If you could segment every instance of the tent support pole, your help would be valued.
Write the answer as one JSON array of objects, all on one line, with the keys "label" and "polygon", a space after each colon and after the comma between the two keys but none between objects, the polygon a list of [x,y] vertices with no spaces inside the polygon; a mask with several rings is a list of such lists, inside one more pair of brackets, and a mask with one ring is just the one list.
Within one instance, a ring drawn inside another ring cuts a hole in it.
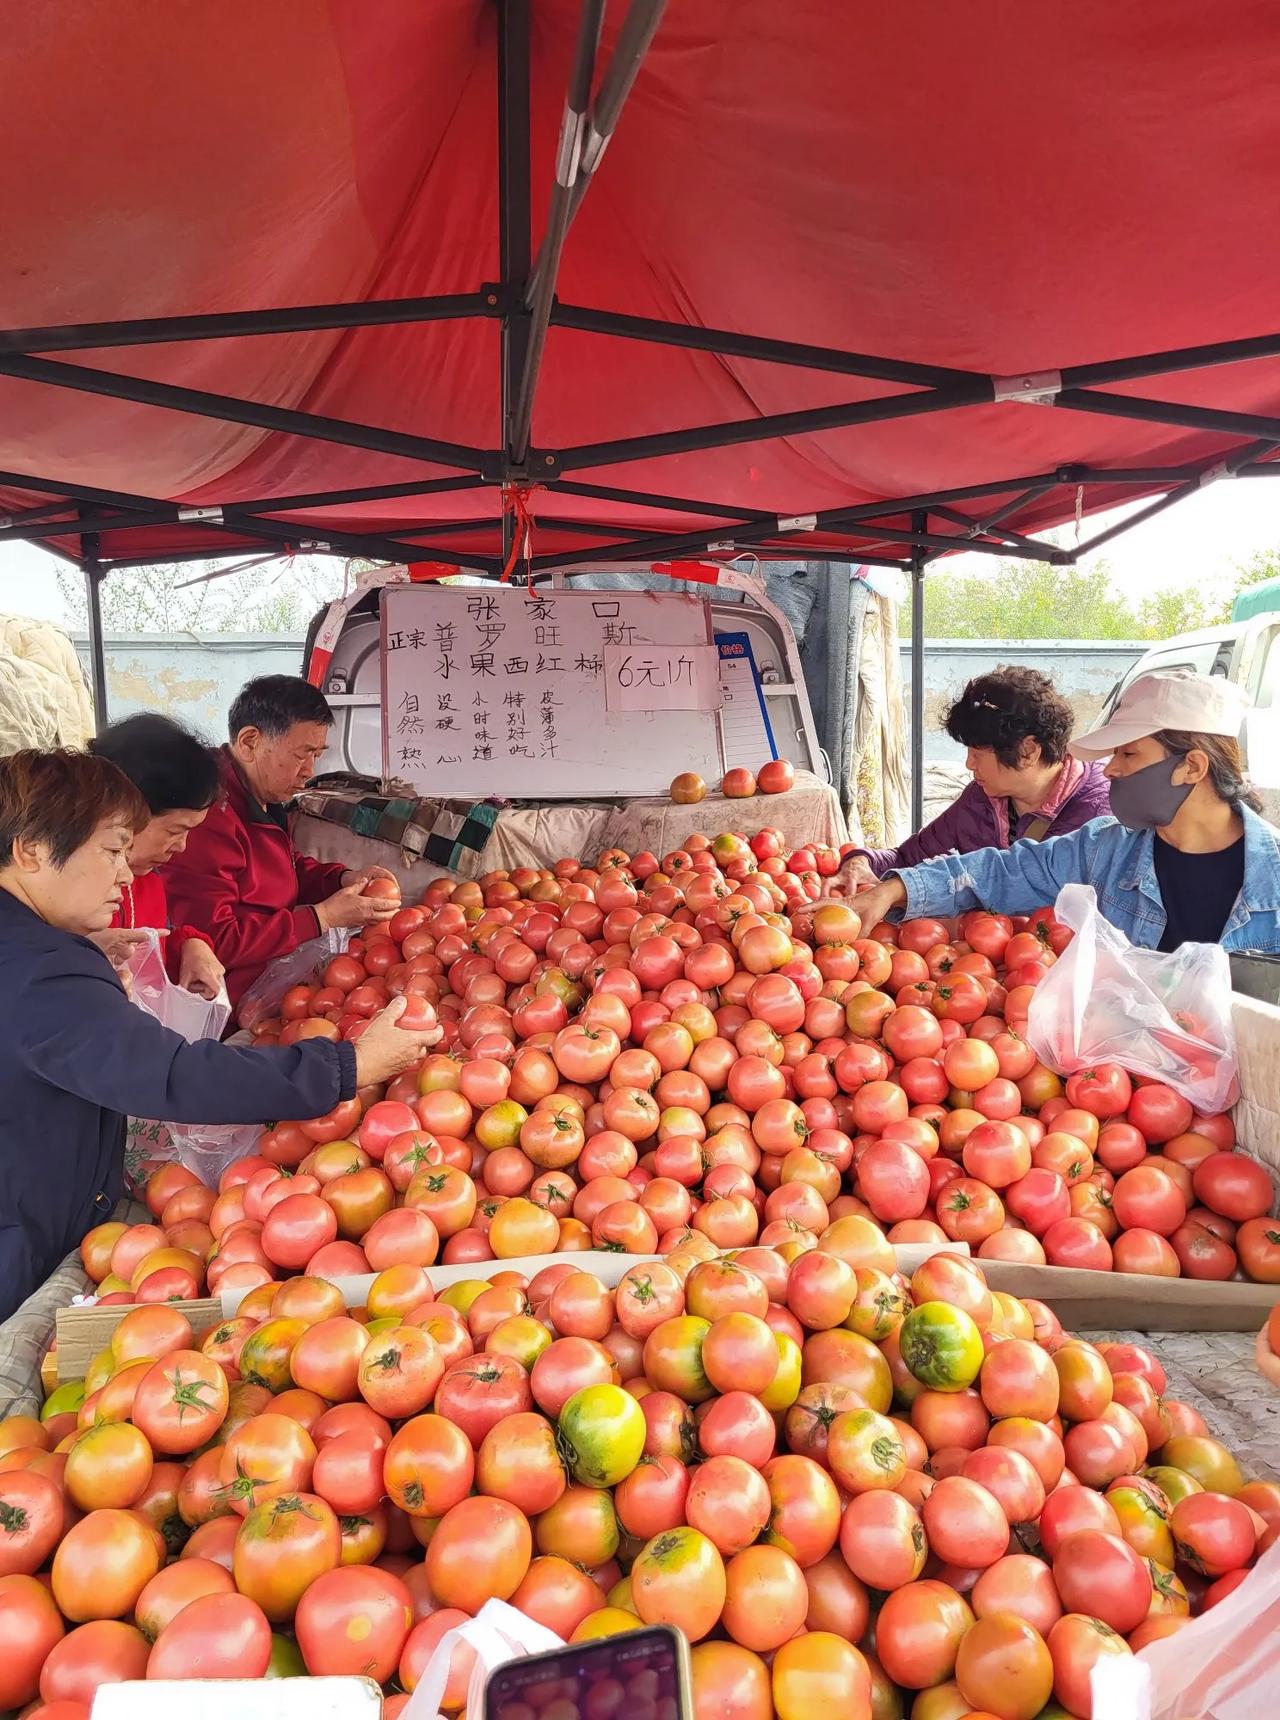
[{"label": "tent support pole", "polygon": [[[795,528],[776,516],[755,515],[717,528],[714,524],[698,532],[665,535],[600,546],[572,554],[535,557],[532,563],[534,570],[608,556],[612,550],[625,550],[630,556],[651,558],[689,552],[696,554],[724,555],[738,553],[747,543],[772,543],[771,553],[784,554],[787,546],[805,543],[814,531],[845,530],[851,525],[847,510],[826,510],[808,517],[814,523]],[[950,535],[887,527],[874,522],[856,534],[871,542],[889,542],[947,552],[961,551],[1048,562],[1052,565],[1072,565],[1078,552],[1028,540],[1034,548],[978,540],[966,535]]]},{"label": "tent support pole", "polygon": [[[213,531],[245,540],[228,550],[228,554],[271,547],[275,544],[327,553],[367,556],[398,562],[433,555],[433,548],[375,534],[354,534],[342,531],[315,531],[314,539],[302,528],[271,519],[251,517],[238,521],[234,504],[226,504],[219,520],[208,518],[199,523]],[[0,471],[0,485],[70,495],[72,500],[158,516],[155,523],[180,523],[179,505],[136,494]],[[466,556],[467,563],[491,571],[499,571],[495,558],[476,554]],[[155,556],[137,560],[134,565],[152,565]],[[66,535],[75,535],[75,522],[67,522]],[[209,559],[207,552],[197,559]],[[255,536],[268,542],[254,541]]]},{"label": "tent support pole", "polygon": [[179,411],[197,416],[394,455],[468,471],[481,472],[490,456],[480,449],[302,411],[268,405],[239,397],[192,389],[100,369],[19,354],[0,355],[0,374],[38,383]]},{"label": "tent support pole", "polygon": [[523,467],[528,451],[536,390],[542,363],[556,282],[573,209],[573,195],[582,167],[582,150],[588,133],[591,90],[604,12],[604,0],[581,0],[578,34],[561,123],[547,226],[522,303],[528,318],[528,332],[507,445],[507,455],[512,467]]},{"label": "tent support pole", "polygon": [[1273,440],[1261,440],[1239,450],[1207,473],[1182,483],[1123,521],[1098,533],[1092,538],[1077,546],[1077,555],[1082,555],[1100,547],[1126,531],[1165,511],[1199,490],[1208,481],[1223,477],[1236,477],[1242,468],[1274,451],[1278,444]]},{"label": "tent support pole", "polygon": [[981,378],[936,389],[900,393],[830,406],[691,427],[687,429],[574,446],[544,456],[547,464],[566,472],[749,443],[930,414],[972,405],[991,404],[995,397],[991,380]]},{"label": "tent support pole", "polygon": [[557,302],[550,317],[553,326],[589,333],[723,355],[929,388],[976,380],[980,373],[945,367],[920,364],[803,343],[675,323]]},{"label": "tent support pole", "polygon": [[291,307],[252,311],[152,318],[0,330],[0,352],[9,353],[98,350],[107,348],[328,330],[340,330],[475,317],[497,317],[500,313],[500,296],[490,288],[476,293]]},{"label": "tent support pole", "polygon": [[96,733],[101,734],[108,724],[108,695],[100,591],[105,574],[98,558],[99,542],[97,534],[90,532],[81,536],[82,560],[86,589],[88,638],[93,702]]},{"label": "tent support pole", "polygon": [[[532,262],[530,162],[530,29],[529,0],[498,0],[498,205],[501,288],[507,304],[501,323],[500,364],[502,459],[510,448],[520,381],[526,367],[531,322],[523,298]],[[507,565],[514,540],[514,516],[504,509],[502,516],[502,566]]]},{"label": "tent support pole", "polygon": [[[911,820],[913,833],[919,831],[923,824],[924,786],[924,591],[925,567],[922,549],[918,547],[913,550],[911,561],[911,612],[912,622],[911,663],[912,667],[910,752],[911,756]],[[912,526],[921,541],[926,533],[928,514],[920,510],[912,515]]]}]

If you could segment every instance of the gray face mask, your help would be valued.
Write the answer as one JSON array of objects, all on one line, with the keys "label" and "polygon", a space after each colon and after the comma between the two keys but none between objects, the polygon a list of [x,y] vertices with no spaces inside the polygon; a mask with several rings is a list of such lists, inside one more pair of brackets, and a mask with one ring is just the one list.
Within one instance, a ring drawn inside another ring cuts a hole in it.
[{"label": "gray face mask", "polygon": [[1171,777],[1184,761],[1176,755],[1159,761],[1125,776],[1112,778],[1109,785],[1111,812],[1120,824],[1132,830],[1154,829],[1168,826],[1192,791],[1192,784],[1174,784]]}]

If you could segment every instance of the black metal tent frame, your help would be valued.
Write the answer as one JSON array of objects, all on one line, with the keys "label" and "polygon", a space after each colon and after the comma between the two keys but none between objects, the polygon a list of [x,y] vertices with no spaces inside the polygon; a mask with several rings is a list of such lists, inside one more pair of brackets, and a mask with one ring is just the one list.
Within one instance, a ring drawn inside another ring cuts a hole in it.
[{"label": "black metal tent frame", "polygon": [[[1218,478],[1279,474],[1280,418],[1108,392],[1108,385],[1280,356],[1280,333],[1008,377],[929,365],[725,330],[682,325],[562,302],[555,293],[565,238],[614,132],[667,0],[632,0],[608,63],[595,76],[605,0],[583,0],[562,123],[546,232],[535,256],[531,226],[530,0],[493,0],[498,12],[498,131],[500,280],[466,294],[0,330],[0,375],[445,467],[457,476],[195,506],[28,473],[0,471],[0,486],[49,495],[49,503],[0,518],[0,538],[43,542],[83,569],[88,586],[91,664],[97,709],[106,708],[99,585],[111,568],[147,565],[154,557],[101,557],[101,536],[184,522],[235,538],[234,552],[299,550],[396,560],[452,559],[496,578],[513,552],[513,519],[503,510],[501,555],[452,552],[447,541],[485,524],[472,519],[391,525],[378,532],[315,529],[280,517],[357,502],[537,485],[563,494],[707,519],[704,529],[661,532],[539,513],[540,524],[594,540],[570,553],[531,556],[529,576],[617,561],[754,553],[766,558],[872,563],[900,568],[912,577],[912,809],[919,821],[923,748],[923,570],[937,556],[961,550],[1069,564]],[[1211,462],[1101,470],[1083,464],[806,514],[750,512],[726,504],[607,485],[581,477],[619,464],[1004,402],[1111,416],[1246,440]],[[500,323],[502,445],[482,448],[158,382],[48,356],[59,353],[471,318]],[[852,402],[553,449],[539,448],[530,439],[547,335],[552,327],[890,383],[901,391]],[[1067,549],[1023,534],[1003,523],[1031,502],[1058,490],[1100,501],[1107,489],[1158,491],[1157,498],[1125,520]],[[903,546],[901,557],[863,552],[867,544]],[[811,547],[814,533],[843,540],[842,549]],[[211,559],[203,550],[165,554],[166,561]],[[988,504],[968,514],[961,503]]]}]

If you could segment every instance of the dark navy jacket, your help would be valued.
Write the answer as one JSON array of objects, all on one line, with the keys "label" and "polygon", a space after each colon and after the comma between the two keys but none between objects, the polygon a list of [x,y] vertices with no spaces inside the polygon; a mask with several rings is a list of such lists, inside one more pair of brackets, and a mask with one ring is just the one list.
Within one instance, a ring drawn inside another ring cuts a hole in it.
[{"label": "dark navy jacket", "polygon": [[105,956],[89,940],[52,928],[5,890],[0,890],[0,1320],[8,1317],[94,1225],[109,1217],[122,1191],[126,1116],[133,1115],[174,1122],[247,1123],[319,1116],[356,1091],[354,1046],[313,1039],[288,1048],[238,1049],[209,1040],[190,1045],[128,1000]]}]

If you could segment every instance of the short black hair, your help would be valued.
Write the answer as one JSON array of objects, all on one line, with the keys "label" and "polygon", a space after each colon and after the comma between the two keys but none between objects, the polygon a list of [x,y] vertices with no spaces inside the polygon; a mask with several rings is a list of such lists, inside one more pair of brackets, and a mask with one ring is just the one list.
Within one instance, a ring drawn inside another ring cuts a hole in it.
[{"label": "short black hair", "polygon": [[1003,666],[995,671],[972,679],[947,713],[944,726],[949,737],[966,747],[992,750],[1001,764],[1011,769],[1020,766],[1022,742],[1029,738],[1038,742],[1043,763],[1058,764],[1065,758],[1074,723],[1073,709],[1046,674],[1024,666]]},{"label": "short black hair", "polygon": [[216,757],[208,746],[182,726],[159,713],[142,712],[112,724],[88,744],[91,752],[116,764],[141,792],[152,815],[175,810],[205,810],[214,803],[220,789]]},{"label": "short black hair", "polygon": [[246,683],[234,700],[229,713],[229,734],[233,742],[245,728],[255,728],[269,737],[280,737],[297,723],[319,723],[329,727],[333,722],[333,713],[322,693],[303,678],[284,675],[270,675],[256,678]]}]

